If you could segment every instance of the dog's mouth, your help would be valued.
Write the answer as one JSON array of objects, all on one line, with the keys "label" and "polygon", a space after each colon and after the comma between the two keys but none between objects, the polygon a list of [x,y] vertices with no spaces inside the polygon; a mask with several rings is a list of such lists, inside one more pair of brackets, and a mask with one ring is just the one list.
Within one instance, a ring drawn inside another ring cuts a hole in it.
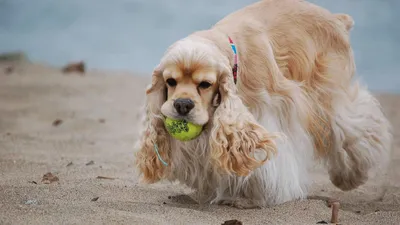
[{"label": "dog's mouth", "polygon": [[167,113],[162,113],[163,119],[169,118],[175,120],[184,120],[191,123],[195,125],[200,125],[206,128],[210,121],[207,121],[209,120],[203,122],[198,120],[199,119],[194,118],[193,115],[187,115],[183,116],[178,114],[172,113],[171,114]]},{"label": "dog's mouth", "polygon": [[207,110],[203,109],[198,105],[193,108],[187,113],[186,114],[178,113],[178,111],[174,106],[173,108],[172,103],[171,101],[163,104],[161,108],[161,114],[164,118],[169,118],[175,120],[184,120],[191,123],[195,125],[199,125],[203,126],[208,123],[210,118],[211,118],[209,109]]},{"label": "dog's mouth", "polygon": [[164,119],[169,118],[173,119],[174,120],[184,120],[191,123],[198,125],[202,125],[204,124],[199,124],[196,120],[192,118],[193,117],[189,115],[183,116],[178,114],[174,114],[170,115],[163,114],[164,118]]}]

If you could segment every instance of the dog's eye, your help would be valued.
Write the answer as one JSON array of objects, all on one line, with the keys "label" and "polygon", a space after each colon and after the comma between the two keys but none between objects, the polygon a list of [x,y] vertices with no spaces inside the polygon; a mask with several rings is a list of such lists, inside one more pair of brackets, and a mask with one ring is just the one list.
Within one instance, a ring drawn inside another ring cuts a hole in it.
[{"label": "dog's eye", "polygon": [[175,79],[171,78],[167,79],[166,82],[167,82],[169,86],[173,87],[177,85],[177,83]]},{"label": "dog's eye", "polygon": [[212,85],[211,83],[204,81],[199,84],[199,88],[207,89],[208,88]]}]

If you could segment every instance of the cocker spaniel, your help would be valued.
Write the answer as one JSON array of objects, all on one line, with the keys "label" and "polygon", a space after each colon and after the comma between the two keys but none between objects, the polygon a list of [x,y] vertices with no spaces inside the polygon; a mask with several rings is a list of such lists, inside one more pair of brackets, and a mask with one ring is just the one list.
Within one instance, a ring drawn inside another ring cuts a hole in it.
[{"label": "cocker spaniel", "polygon": [[[146,89],[145,123],[136,154],[136,165],[145,182],[153,183],[162,179],[180,182],[196,190],[199,203],[229,204],[244,208],[269,206],[307,197],[307,189],[310,183],[309,167],[315,162],[323,162],[327,169],[331,182],[337,187],[345,191],[357,188],[368,180],[371,169],[386,165],[390,152],[392,139],[391,127],[378,102],[371,94],[355,77],[355,64],[349,36],[353,23],[352,17],[346,14],[334,14],[319,6],[300,0],[262,0],[230,14],[209,29],[196,32],[170,46],[153,72],[151,85]],[[176,140],[169,135],[163,122],[165,116],[186,120],[199,125],[204,125],[204,129],[200,136],[193,140],[184,142]]]}]

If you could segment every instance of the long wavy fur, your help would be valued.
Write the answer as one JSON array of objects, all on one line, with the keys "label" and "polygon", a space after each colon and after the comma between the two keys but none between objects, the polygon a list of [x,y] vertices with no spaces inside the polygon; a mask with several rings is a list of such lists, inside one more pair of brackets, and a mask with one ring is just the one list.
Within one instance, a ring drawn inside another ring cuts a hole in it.
[{"label": "long wavy fur", "polygon": [[[137,147],[136,164],[145,181],[151,183],[164,179],[172,181],[177,180],[197,191],[199,202],[221,203],[226,202],[235,204],[243,197],[251,201],[250,206],[268,206],[306,197],[310,178],[308,168],[318,159],[326,165],[330,179],[335,186],[345,191],[354,189],[367,182],[373,169],[384,168],[391,154],[392,132],[390,125],[375,97],[353,77],[355,70],[354,59],[350,43],[349,31],[355,23],[347,14],[333,14],[324,9],[301,0],[268,0],[255,3],[226,17],[209,30],[197,32],[171,45],[152,75],[152,83],[146,92],[146,108],[144,128]],[[166,87],[161,73],[165,64],[175,65],[183,71],[193,71],[199,68],[214,72],[217,76],[220,101],[210,114],[210,118],[202,134],[192,141],[182,142],[171,138],[164,127],[161,108],[166,99]],[[238,83],[234,83],[231,71],[232,54],[226,34],[230,35],[238,46],[240,67]],[[154,150],[154,144],[158,145],[160,156],[170,165],[166,166],[158,159]]]},{"label": "long wavy fur", "polygon": [[165,177],[167,168],[158,158],[155,151],[155,145],[157,145],[159,153],[163,160],[169,161],[170,151],[170,138],[163,124],[163,117],[161,113],[161,107],[166,98],[165,93],[165,84],[161,72],[157,67],[153,72],[151,85],[146,89],[146,99],[144,124],[144,128],[141,134],[142,135],[136,148],[140,150],[136,152],[136,164],[139,169],[139,174],[143,174],[144,181],[148,183],[154,183]]},{"label": "long wavy fur", "polygon": [[[246,176],[252,171],[266,162],[272,155],[276,153],[276,147],[274,141],[275,136],[271,134],[257,122],[252,114],[248,110],[236,93],[236,88],[231,74],[224,73],[221,77],[219,83],[219,90],[222,98],[221,103],[214,113],[211,133],[210,138],[211,158],[220,170],[229,174],[233,173],[240,176]],[[262,156],[257,159],[255,150],[260,152]]]}]

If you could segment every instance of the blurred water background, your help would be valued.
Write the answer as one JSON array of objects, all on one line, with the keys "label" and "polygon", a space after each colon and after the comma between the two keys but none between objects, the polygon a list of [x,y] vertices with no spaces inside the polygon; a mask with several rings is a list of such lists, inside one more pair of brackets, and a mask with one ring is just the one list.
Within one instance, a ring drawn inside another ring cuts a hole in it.
[{"label": "blurred water background", "polygon": [[[147,74],[151,72],[167,47],[175,41],[199,29],[207,29],[227,14],[257,0],[106,0],[0,0],[0,52],[21,50],[25,52],[31,60],[42,62],[56,66],[62,66],[71,61],[84,60],[90,68],[126,70]],[[355,26],[351,34],[352,43],[355,53],[358,73],[373,91],[400,92],[400,0],[309,0],[336,12],[348,13],[355,19]]]}]

